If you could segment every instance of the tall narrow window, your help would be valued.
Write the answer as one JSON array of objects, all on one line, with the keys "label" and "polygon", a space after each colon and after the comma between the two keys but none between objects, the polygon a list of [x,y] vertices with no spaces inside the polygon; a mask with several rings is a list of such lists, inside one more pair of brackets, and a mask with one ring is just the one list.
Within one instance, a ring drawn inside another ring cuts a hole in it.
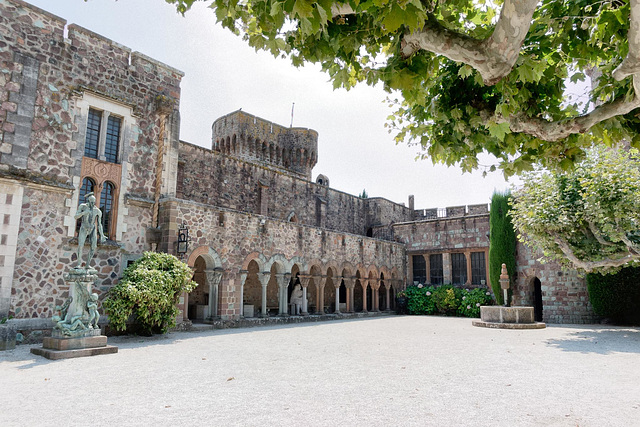
[{"label": "tall narrow window", "polygon": [[115,188],[113,184],[109,182],[105,182],[101,193],[100,200],[100,209],[102,212],[102,221],[103,229],[104,233],[107,238],[111,238],[110,228],[112,221],[112,215],[114,196],[114,190]]},{"label": "tall narrow window", "polygon": [[116,163],[118,162],[118,152],[120,136],[121,125],[122,119],[118,117],[113,116],[109,116],[107,122],[107,126],[105,144],[105,159],[107,162]]},{"label": "tall narrow window", "polygon": [[444,279],[443,274],[443,259],[442,254],[431,254],[429,259],[430,269],[430,283],[433,285],[439,285],[443,284]]},{"label": "tall narrow window", "polygon": [[467,280],[467,275],[466,258],[464,253],[451,253],[452,273],[452,284],[457,285],[464,285]]},{"label": "tall narrow window", "polygon": [[96,159],[98,158],[98,151],[100,135],[102,112],[94,109],[89,109],[85,143],[85,156]]},{"label": "tall narrow window", "polygon": [[423,255],[412,255],[413,273],[413,281],[418,282],[423,284],[426,283],[426,264],[425,259]]},{"label": "tall narrow window", "polygon": [[472,279],[472,285],[481,285],[483,280],[487,281],[486,280],[486,275],[485,252],[472,252],[471,255]]}]

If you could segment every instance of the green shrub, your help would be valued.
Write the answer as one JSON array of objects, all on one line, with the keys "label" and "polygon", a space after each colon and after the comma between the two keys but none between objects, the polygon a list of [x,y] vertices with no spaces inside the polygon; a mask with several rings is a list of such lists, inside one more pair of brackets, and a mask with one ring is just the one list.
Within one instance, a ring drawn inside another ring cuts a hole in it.
[{"label": "green shrub", "polygon": [[407,307],[410,314],[422,315],[427,314],[427,315],[434,314],[436,311],[435,303],[432,297],[432,295],[435,290],[433,286],[424,287],[421,285],[417,286],[410,286],[407,288],[405,293],[408,299]]},{"label": "green shrub", "polygon": [[433,296],[434,302],[438,313],[445,315],[455,315],[457,309],[461,300],[462,290],[451,285],[444,285],[435,289]]},{"label": "green shrub", "polygon": [[640,325],[640,268],[625,268],[614,274],[604,275],[595,273],[587,275],[587,282],[589,297],[591,303],[596,314],[610,319],[617,323],[626,324]]},{"label": "green shrub", "polygon": [[469,290],[463,289],[460,304],[457,311],[458,316],[480,318],[480,307],[484,305],[491,305],[493,301],[490,292],[485,288],[476,288],[478,289]]},{"label": "green shrub", "polygon": [[145,252],[141,258],[137,260],[125,270],[122,279],[108,292],[103,304],[111,326],[120,331],[126,330],[128,321],[133,314],[135,323],[143,334],[149,335],[155,332],[165,333],[168,328],[175,326],[175,319],[179,312],[177,305],[180,295],[184,292],[190,292],[198,285],[191,280],[192,272],[188,265],[172,255],[163,253]]}]

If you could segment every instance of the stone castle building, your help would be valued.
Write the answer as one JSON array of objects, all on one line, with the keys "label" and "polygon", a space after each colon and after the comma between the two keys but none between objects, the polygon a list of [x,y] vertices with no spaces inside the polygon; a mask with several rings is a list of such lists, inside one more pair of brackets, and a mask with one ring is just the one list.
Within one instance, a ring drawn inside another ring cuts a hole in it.
[{"label": "stone castle building", "polygon": [[[109,241],[99,246],[95,262],[100,280],[96,288],[102,299],[130,262],[149,249],[179,254],[179,236],[188,230],[190,240],[184,258],[193,268],[198,288],[181,300],[182,320],[228,319],[288,313],[291,288],[299,282],[308,301],[302,308],[302,314],[393,310],[396,293],[412,283],[453,284],[470,287],[487,286],[489,218],[488,205],[415,210],[412,195],[407,206],[376,197],[365,199],[331,188],[325,175],[311,176],[317,160],[318,133],[310,129],[284,127],[238,110],[214,121],[209,149],[179,140],[181,72],[20,0],[0,0],[0,318],[11,316],[21,330],[49,328],[54,307],[62,303],[67,291],[62,272],[74,260],[77,247],[75,212],[87,192],[94,192],[103,214],[103,225]],[[586,323],[594,320],[583,279],[552,264],[541,265],[524,247],[519,247],[516,303],[535,304],[543,321],[554,323]]]}]

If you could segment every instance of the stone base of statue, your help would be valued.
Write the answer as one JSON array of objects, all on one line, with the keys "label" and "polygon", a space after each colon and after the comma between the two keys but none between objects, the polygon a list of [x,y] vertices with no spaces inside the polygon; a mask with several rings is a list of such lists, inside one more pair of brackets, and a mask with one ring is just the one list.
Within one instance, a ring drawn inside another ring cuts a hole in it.
[{"label": "stone base of statue", "polygon": [[541,329],[546,327],[546,324],[542,322],[536,322],[534,319],[534,307],[515,307],[493,306],[481,306],[481,319],[472,321],[472,326],[505,329]]},{"label": "stone base of statue", "polygon": [[72,268],[64,277],[69,287],[69,296],[63,305],[55,307],[58,313],[52,317],[53,327],[52,336],[43,339],[43,348],[32,348],[31,353],[51,359],[62,359],[114,353],[118,351],[117,347],[107,345],[107,337],[102,334],[98,325],[99,315],[97,309],[98,294],[91,293],[91,288],[97,277],[95,269]]}]

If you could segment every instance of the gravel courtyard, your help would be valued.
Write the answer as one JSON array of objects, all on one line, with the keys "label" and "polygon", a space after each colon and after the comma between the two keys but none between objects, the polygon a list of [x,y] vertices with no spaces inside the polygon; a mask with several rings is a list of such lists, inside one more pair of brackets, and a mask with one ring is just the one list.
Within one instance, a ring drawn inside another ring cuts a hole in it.
[{"label": "gravel courtyard", "polygon": [[119,347],[118,354],[54,361],[31,355],[27,344],[0,354],[0,426],[119,426],[132,425],[177,426],[337,426],[640,426],[640,329],[603,326],[562,325],[539,330],[497,330],[472,327],[470,319],[408,316],[390,316],[377,318],[257,328],[175,333],[157,337],[113,337],[108,342]]}]

